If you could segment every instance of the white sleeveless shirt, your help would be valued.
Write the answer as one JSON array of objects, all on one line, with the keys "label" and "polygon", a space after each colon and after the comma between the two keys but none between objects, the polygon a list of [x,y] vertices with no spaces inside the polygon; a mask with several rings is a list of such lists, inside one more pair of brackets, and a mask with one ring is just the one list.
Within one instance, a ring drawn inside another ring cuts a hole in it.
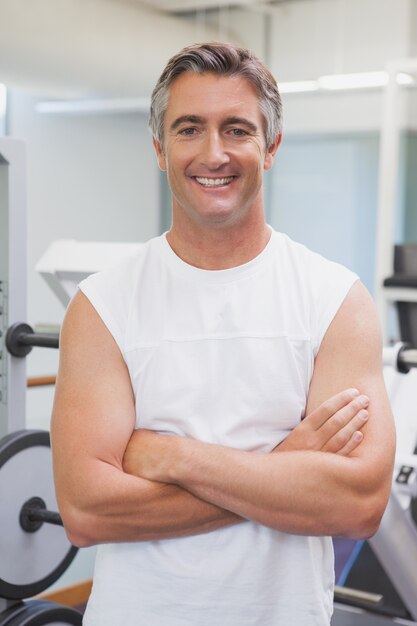
[{"label": "white sleeveless shirt", "polygon": [[[316,354],[327,329],[357,276],[348,270],[312,252],[273,230],[268,244],[258,257],[241,266],[216,272],[189,266],[174,254],[164,235],[146,243],[138,255],[115,268],[91,276],[79,285],[115,339],[128,366],[136,401],[136,426],[186,436],[239,449],[270,452],[303,418]],[[334,573],[331,538],[289,535],[248,521],[238,525],[195,536],[154,541],[102,545],[98,548],[93,589],[84,620],[85,626],[322,626],[329,624],[332,608]]]}]

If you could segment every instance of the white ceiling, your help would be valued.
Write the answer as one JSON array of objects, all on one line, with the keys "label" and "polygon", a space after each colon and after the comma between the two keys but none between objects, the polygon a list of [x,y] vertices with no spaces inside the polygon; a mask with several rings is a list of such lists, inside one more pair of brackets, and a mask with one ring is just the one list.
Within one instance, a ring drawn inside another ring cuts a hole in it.
[{"label": "white ceiling", "polygon": [[[0,0],[0,82],[12,88],[22,88],[51,97],[67,98],[94,97],[147,97],[167,59],[184,46],[200,39],[195,21],[184,13],[218,8],[225,9],[238,6],[262,13],[275,12],[280,5],[291,0],[35,0]],[[245,41],[240,41],[241,34],[213,24],[208,19],[204,24],[203,32],[205,40],[226,38],[245,45]]]},{"label": "white ceiling", "polygon": [[150,8],[162,10],[168,12],[179,12],[212,9],[222,7],[242,6],[246,5],[267,4],[264,0],[129,0],[130,2],[149,6]]},{"label": "white ceiling", "polygon": [[[155,10],[155,3],[131,0],[0,0],[0,82],[12,88],[22,88],[51,97],[70,98],[111,96],[116,97],[141,97],[149,94],[168,58],[182,48],[195,40],[195,26],[194,21],[172,12]],[[206,39],[217,39],[218,31],[207,24],[205,30]]]},{"label": "white ceiling", "polygon": [[[140,5],[169,13],[176,13],[196,11],[200,10],[239,7],[237,6],[263,9],[267,9],[283,2],[298,1],[296,0],[121,0],[124,2],[139,6]],[[119,2],[119,0],[111,0],[115,2]]]}]

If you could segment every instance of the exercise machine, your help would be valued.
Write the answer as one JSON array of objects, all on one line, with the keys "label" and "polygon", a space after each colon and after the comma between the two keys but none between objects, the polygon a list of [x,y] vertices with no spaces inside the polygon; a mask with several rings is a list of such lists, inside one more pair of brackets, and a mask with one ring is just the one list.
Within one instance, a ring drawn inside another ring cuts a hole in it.
[{"label": "exercise machine", "polygon": [[[384,349],[384,376],[396,423],[397,443],[395,466],[391,496],[379,530],[369,542],[357,542],[351,560],[347,565],[343,582],[348,588],[338,589],[337,595],[352,605],[392,619],[417,620],[417,437],[417,422],[415,411],[417,384],[417,301],[411,290],[417,292],[417,244],[394,246],[394,274],[384,280],[384,287],[390,291],[390,301],[395,304],[401,341]],[[405,288],[407,291],[407,299],[403,301]]]},{"label": "exercise machine", "polygon": [[23,144],[15,140],[0,138],[0,530],[0,626],[82,626],[82,616],[79,611],[43,600],[25,600],[42,592],[58,579],[71,563],[77,551],[67,539],[57,508],[54,491],[49,435],[46,431],[25,431],[26,360],[15,356],[8,351],[5,341],[9,327],[26,317],[26,226],[25,203],[25,156]]}]

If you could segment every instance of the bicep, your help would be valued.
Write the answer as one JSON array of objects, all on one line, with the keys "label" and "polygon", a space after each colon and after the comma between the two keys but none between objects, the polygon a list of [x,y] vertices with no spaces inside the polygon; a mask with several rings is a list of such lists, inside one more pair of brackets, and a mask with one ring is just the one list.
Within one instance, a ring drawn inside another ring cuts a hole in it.
[{"label": "bicep", "polygon": [[361,460],[365,471],[373,472],[376,478],[380,477],[384,481],[390,480],[390,475],[395,447],[395,434],[390,405],[384,383],[382,369],[382,345],[379,324],[374,304],[366,289],[360,282],[355,282],[328,329],[317,355],[307,403],[308,414],[328,398],[344,388],[355,387],[362,393],[368,396],[370,401],[368,408],[369,419],[363,428],[364,440],[358,448],[351,455]]},{"label": "bicep", "polygon": [[77,471],[77,467],[97,458],[121,469],[123,454],[135,424],[134,397],[126,364],[115,341],[99,316],[84,294],[79,292],[72,301],[63,324],[60,341],[60,361],[51,427],[52,441],[58,477],[68,470]]}]

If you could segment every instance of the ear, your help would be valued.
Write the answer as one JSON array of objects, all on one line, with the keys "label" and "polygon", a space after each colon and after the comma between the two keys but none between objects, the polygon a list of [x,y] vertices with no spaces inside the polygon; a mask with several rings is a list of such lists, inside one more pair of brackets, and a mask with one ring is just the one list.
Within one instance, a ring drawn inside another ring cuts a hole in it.
[{"label": "ear", "polygon": [[160,142],[153,138],[153,145],[155,149],[157,157],[158,165],[161,170],[164,171],[167,169],[166,166],[166,161],[162,146],[161,146]]},{"label": "ear", "polygon": [[275,155],[277,151],[282,140],[282,133],[279,133],[271,146],[267,148],[265,156],[264,165],[264,170],[269,170],[272,166],[274,162]]}]

